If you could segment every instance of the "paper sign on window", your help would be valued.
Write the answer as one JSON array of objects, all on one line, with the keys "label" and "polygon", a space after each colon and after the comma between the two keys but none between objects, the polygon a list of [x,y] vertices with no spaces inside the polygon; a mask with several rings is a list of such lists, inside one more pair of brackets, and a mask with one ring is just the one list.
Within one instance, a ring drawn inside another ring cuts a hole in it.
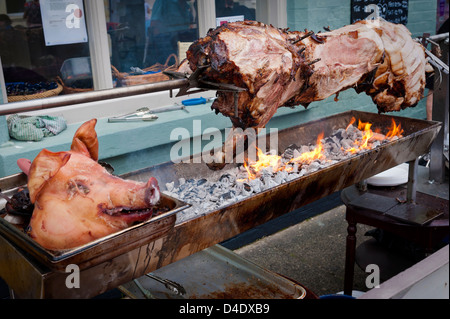
[{"label": "paper sign on window", "polygon": [[45,42],[47,46],[88,42],[88,40],[84,15],[85,15],[83,0],[41,0],[40,2]]}]

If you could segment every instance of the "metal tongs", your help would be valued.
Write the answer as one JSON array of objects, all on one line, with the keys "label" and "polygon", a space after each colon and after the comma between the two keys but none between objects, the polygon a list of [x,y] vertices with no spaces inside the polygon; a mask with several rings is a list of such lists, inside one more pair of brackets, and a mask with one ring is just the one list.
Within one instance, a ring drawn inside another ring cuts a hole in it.
[{"label": "metal tongs", "polygon": [[108,120],[109,123],[118,122],[143,121],[152,121],[158,119],[158,116],[154,113],[160,113],[181,110],[185,111],[186,113],[190,113],[186,106],[192,106],[201,104],[205,104],[212,101],[216,99],[215,97],[209,98],[205,98],[201,97],[199,98],[194,98],[181,101],[181,105],[177,103],[177,104],[169,106],[161,107],[153,109],[149,109],[148,107],[143,107],[138,109],[134,112],[119,116],[110,118]]},{"label": "metal tongs", "polygon": [[186,291],[183,286],[173,281],[166,279],[164,279],[149,273],[145,274],[145,276],[146,276],[161,283],[168,289],[172,292],[177,295],[182,295],[186,294]]},{"label": "metal tongs", "polygon": [[159,118],[158,117],[158,116],[152,113],[148,107],[143,107],[138,109],[134,112],[119,116],[110,118],[108,118],[108,122],[112,123],[119,122],[126,122],[147,121],[153,121]]},{"label": "metal tongs", "polygon": [[[176,295],[179,296],[186,294],[186,290],[179,284],[170,280],[161,278],[152,274],[148,273],[149,274],[144,274],[148,277],[161,283],[169,290]],[[142,286],[142,285],[137,279],[133,279],[134,283],[147,299],[153,299],[155,298],[149,290]]]}]

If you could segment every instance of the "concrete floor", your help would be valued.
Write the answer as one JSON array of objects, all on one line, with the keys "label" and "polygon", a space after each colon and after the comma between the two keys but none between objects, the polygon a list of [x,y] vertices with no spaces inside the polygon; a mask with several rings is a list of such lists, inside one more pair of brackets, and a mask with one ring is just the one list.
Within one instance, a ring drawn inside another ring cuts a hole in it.
[{"label": "concrete floor", "polygon": [[[345,206],[338,207],[271,235],[260,239],[250,244],[233,251],[242,257],[255,263],[264,268],[283,275],[300,283],[319,296],[341,292],[344,288],[344,277],[346,234],[347,224],[345,220]],[[365,284],[367,274],[356,266],[354,280],[354,290],[367,291]],[[357,236],[357,242],[360,243],[368,239],[364,235],[366,231],[373,228],[365,225],[358,225]]]}]

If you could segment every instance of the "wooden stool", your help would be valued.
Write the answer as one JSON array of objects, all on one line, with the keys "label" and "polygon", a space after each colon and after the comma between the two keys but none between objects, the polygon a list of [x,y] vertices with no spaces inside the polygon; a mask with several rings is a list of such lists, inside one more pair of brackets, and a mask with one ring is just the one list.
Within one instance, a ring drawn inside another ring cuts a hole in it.
[{"label": "wooden stool", "polygon": [[356,245],[356,225],[359,223],[379,228],[422,246],[429,255],[434,249],[449,233],[449,223],[448,200],[440,198],[419,192],[415,192],[415,202],[406,201],[409,191],[406,187],[384,188],[368,188],[363,192],[355,185],[344,189],[341,193],[341,197],[346,207],[346,219],[348,223],[346,245],[345,277],[344,282],[344,294],[352,294]]}]

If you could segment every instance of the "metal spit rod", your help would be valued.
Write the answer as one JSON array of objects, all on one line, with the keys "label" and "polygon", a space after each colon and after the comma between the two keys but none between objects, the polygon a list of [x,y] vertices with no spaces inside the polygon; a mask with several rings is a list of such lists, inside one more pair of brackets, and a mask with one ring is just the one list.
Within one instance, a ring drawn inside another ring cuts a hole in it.
[{"label": "metal spit rod", "polygon": [[136,95],[157,92],[183,88],[189,85],[188,79],[177,79],[160,82],[150,83],[137,86],[124,87],[79,93],[75,94],[57,96],[48,98],[8,103],[1,106],[0,111],[0,115],[6,115],[15,113],[61,107],[76,104],[88,103],[102,100],[119,98]]}]

